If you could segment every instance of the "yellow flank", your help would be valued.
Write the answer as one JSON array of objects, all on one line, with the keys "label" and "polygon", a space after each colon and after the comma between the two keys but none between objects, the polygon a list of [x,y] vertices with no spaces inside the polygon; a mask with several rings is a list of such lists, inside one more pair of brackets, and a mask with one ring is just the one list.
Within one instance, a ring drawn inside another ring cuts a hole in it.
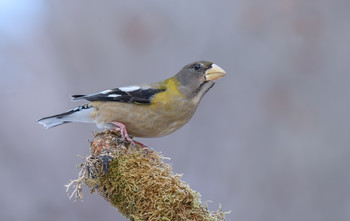
[{"label": "yellow flank", "polygon": [[152,104],[167,104],[169,105],[172,99],[178,99],[183,96],[178,89],[179,85],[180,87],[180,83],[176,78],[172,77],[174,78],[170,78],[164,81],[164,87],[166,90],[166,91],[156,94],[152,100]]}]

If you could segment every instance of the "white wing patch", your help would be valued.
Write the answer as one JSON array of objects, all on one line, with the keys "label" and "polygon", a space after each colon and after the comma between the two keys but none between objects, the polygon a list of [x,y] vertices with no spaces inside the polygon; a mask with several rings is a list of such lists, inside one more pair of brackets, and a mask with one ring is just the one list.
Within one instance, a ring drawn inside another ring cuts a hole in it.
[{"label": "white wing patch", "polygon": [[122,96],[118,94],[110,94],[106,97],[113,97],[111,98]]},{"label": "white wing patch", "polygon": [[135,91],[140,89],[140,87],[138,86],[127,86],[123,87],[119,87],[119,90],[126,92]]}]

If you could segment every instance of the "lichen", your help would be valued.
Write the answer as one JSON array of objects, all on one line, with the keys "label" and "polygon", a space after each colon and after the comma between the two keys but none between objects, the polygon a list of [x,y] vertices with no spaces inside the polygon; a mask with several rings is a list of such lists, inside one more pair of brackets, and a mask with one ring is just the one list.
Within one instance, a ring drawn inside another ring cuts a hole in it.
[{"label": "lichen", "polygon": [[86,157],[78,178],[67,185],[67,189],[74,184],[74,190],[72,195],[77,199],[81,198],[82,184],[86,184],[92,192],[97,192],[115,207],[124,215],[131,220],[193,220],[218,221],[225,220],[225,213],[220,209],[215,212],[209,211],[206,205],[202,204],[199,193],[191,189],[188,184],[181,180],[181,175],[174,174],[170,165],[163,162],[165,158],[159,153],[147,147],[133,146],[128,143],[122,141],[119,133],[108,131],[95,134],[94,140],[91,143],[91,155]]}]

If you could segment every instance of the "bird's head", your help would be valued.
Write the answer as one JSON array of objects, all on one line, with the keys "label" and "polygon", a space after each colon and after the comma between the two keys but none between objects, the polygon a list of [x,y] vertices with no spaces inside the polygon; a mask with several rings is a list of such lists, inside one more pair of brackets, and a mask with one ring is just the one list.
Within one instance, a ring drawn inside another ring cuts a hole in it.
[{"label": "bird's head", "polygon": [[219,79],[225,76],[226,72],[221,68],[217,65],[211,62],[207,61],[200,61],[194,62],[189,64],[185,66],[177,73],[176,77],[180,83],[180,90],[185,96],[192,97],[198,97],[199,99],[214,85],[214,81]]}]

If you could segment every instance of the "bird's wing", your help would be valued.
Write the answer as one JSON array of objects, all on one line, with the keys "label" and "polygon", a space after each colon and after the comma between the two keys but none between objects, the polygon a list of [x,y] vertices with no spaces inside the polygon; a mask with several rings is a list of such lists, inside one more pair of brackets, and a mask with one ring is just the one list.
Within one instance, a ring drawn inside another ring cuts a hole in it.
[{"label": "bird's wing", "polygon": [[73,95],[71,96],[72,100],[79,100],[84,99],[90,101],[108,101],[121,102],[136,103],[140,103],[147,104],[151,102],[151,97],[156,94],[164,91],[167,89],[161,88],[154,88],[135,85],[131,86],[121,87],[118,88],[106,90],[98,93],[87,95]]}]

